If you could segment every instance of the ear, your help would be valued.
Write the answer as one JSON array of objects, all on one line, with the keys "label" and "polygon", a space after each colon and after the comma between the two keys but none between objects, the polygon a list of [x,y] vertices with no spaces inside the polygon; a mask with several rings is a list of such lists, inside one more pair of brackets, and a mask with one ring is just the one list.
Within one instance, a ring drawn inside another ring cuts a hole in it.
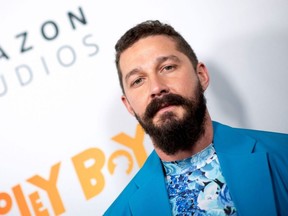
[{"label": "ear", "polygon": [[134,117],[135,115],[134,111],[127,98],[125,95],[122,95],[121,98],[122,101],[129,113],[133,115]]},{"label": "ear", "polygon": [[205,91],[209,85],[210,78],[209,75],[208,70],[204,64],[205,63],[199,62],[197,65],[196,72],[198,77],[203,90]]}]

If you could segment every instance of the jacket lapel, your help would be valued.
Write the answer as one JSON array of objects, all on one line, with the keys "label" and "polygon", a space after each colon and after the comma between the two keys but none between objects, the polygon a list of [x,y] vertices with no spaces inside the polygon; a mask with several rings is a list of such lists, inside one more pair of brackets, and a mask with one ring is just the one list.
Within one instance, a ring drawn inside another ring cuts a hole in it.
[{"label": "jacket lapel", "polygon": [[163,215],[167,216],[171,215],[171,208],[169,202],[164,176],[164,173],[161,162],[159,158],[154,151],[153,151],[147,162],[142,169],[141,173],[135,177],[135,183],[138,189],[133,195],[130,199],[129,203],[132,214],[136,216],[143,215],[151,215],[149,216],[158,215]]},{"label": "jacket lapel", "polygon": [[230,191],[231,192],[231,196],[237,208],[239,215],[277,215],[276,210],[273,189],[268,160],[266,152],[254,152],[255,145],[257,145],[257,141],[236,131],[236,130],[218,123],[213,123],[214,131],[214,138],[213,142],[217,153],[222,171]]}]

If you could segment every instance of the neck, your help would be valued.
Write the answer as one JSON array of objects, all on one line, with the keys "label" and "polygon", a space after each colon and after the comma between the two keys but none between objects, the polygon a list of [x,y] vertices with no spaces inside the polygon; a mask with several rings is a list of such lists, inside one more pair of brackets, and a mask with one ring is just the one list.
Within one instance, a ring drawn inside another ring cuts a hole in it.
[{"label": "neck", "polygon": [[208,112],[206,112],[206,118],[204,128],[205,126],[205,131],[204,133],[199,139],[191,148],[191,149],[183,151],[179,151],[176,153],[172,155],[168,155],[158,148],[155,148],[156,153],[157,153],[161,160],[169,162],[170,161],[182,160],[186,158],[190,157],[197,153],[201,151],[205,148],[210,144],[212,143],[213,137],[213,130],[212,121]]}]

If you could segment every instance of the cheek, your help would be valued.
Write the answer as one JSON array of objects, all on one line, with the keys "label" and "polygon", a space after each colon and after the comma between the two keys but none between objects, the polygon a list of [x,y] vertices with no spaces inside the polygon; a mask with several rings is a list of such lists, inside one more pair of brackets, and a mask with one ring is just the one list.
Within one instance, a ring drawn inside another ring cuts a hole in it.
[{"label": "cheek", "polygon": [[131,96],[131,99],[130,104],[134,112],[138,115],[143,116],[141,115],[145,112],[146,106],[146,104],[143,98],[144,97],[139,96],[138,97],[134,97],[132,98]]},{"label": "cheek", "polygon": [[186,98],[189,97],[191,97],[191,93],[193,92],[194,88],[194,84],[191,82],[181,82],[180,84],[180,81],[175,89],[176,93],[176,94],[180,94],[182,96]]},{"label": "cheek", "polygon": [[190,98],[194,94],[196,87],[197,89],[198,84],[199,80],[198,82],[197,76],[195,79],[191,79],[191,77],[186,77],[188,78],[184,80],[179,87],[180,88],[182,93],[187,97]]},{"label": "cheek", "polygon": [[143,101],[139,101],[136,106],[135,106],[137,110],[136,111],[135,109],[136,113],[140,114],[141,117],[144,113],[147,105]]}]

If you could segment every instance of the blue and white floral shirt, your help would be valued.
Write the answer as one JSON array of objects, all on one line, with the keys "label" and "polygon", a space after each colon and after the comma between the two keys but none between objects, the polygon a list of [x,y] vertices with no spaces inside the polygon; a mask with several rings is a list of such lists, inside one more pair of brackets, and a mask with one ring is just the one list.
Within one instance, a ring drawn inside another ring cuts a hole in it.
[{"label": "blue and white floral shirt", "polygon": [[173,215],[182,216],[186,216],[195,215],[199,216],[203,215],[208,216],[237,215],[236,209],[230,195],[229,191],[222,173],[216,152],[212,144],[211,144],[200,152],[187,159],[171,162],[162,161],[166,174],[166,180],[167,188]]}]

